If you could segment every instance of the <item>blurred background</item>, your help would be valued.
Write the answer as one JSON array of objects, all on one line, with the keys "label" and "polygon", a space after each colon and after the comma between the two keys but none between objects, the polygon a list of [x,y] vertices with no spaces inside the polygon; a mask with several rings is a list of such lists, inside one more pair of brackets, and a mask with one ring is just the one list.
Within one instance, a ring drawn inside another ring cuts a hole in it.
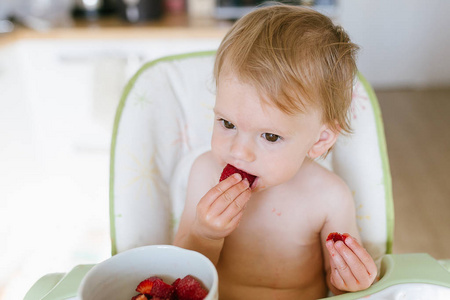
[{"label": "blurred background", "polygon": [[[262,1],[202,0],[0,0],[0,299],[21,299],[34,282],[47,273],[68,271],[78,264],[98,263],[110,256],[108,200],[109,148],[115,109],[125,84],[143,63],[161,56],[199,50],[217,49],[221,39],[236,19],[258,5]],[[346,29],[353,41],[361,46],[358,64],[360,70],[373,85],[378,96],[383,115],[393,179],[396,223],[394,252],[428,252],[436,258],[450,258],[449,219],[447,213],[450,209],[450,117],[450,18],[450,2],[445,0],[420,1],[416,0],[346,0],[300,1],[288,3],[308,5],[328,15]]]}]

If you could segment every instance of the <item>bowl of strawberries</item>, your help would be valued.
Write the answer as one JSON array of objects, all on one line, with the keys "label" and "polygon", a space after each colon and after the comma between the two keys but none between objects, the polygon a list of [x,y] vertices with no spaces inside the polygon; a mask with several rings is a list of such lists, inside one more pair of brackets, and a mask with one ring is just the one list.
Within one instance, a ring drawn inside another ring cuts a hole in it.
[{"label": "bowl of strawberries", "polygon": [[205,256],[197,252],[169,245],[151,245],[128,250],[118,254],[98,264],[89,271],[81,282],[78,293],[80,300],[101,300],[106,299],[143,300],[218,300],[218,274],[212,262]]}]

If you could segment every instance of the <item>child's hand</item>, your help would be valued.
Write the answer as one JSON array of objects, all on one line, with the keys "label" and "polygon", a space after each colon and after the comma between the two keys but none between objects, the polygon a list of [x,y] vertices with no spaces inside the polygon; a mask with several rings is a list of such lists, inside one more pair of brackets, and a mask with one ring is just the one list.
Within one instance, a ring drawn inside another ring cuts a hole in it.
[{"label": "child's hand", "polygon": [[247,179],[242,180],[241,174],[234,174],[216,185],[202,197],[197,206],[196,217],[192,229],[195,234],[204,238],[216,240],[224,238],[236,229],[240,221],[247,203],[250,198],[251,194],[249,183]]},{"label": "child's hand", "polygon": [[331,268],[330,275],[330,281],[333,286],[342,291],[350,291],[352,292],[366,289],[371,286],[377,275],[377,268],[373,260],[366,250],[352,237],[348,236],[345,240],[345,243],[341,241],[336,241],[330,240],[325,243],[330,256],[330,264]]}]

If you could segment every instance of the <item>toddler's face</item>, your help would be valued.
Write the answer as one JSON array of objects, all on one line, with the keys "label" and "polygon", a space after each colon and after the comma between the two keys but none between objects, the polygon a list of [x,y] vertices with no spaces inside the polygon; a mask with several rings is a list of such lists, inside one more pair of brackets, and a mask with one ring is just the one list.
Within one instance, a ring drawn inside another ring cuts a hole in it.
[{"label": "toddler's face", "polygon": [[221,165],[230,164],[258,177],[252,186],[258,190],[281,184],[290,180],[296,175],[311,147],[319,140],[320,134],[324,126],[321,122],[319,110],[311,110],[306,114],[287,115],[274,106],[262,101],[255,88],[250,85],[241,83],[231,74],[226,74],[219,77],[216,101],[214,109],[215,117],[212,140],[212,151],[215,157]]}]

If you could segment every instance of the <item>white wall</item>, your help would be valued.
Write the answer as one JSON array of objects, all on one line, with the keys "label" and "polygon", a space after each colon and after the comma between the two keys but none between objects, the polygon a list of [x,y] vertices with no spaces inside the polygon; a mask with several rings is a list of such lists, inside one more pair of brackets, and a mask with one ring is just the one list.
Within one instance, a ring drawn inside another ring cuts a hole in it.
[{"label": "white wall", "polygon": [[450,0],[341,0],[339,3],[336,21],[344,27],[354,42],[360,45],[361,49],[358,62],[359,69],[376,88],[421,87],[431,87],[450,86]]}]

